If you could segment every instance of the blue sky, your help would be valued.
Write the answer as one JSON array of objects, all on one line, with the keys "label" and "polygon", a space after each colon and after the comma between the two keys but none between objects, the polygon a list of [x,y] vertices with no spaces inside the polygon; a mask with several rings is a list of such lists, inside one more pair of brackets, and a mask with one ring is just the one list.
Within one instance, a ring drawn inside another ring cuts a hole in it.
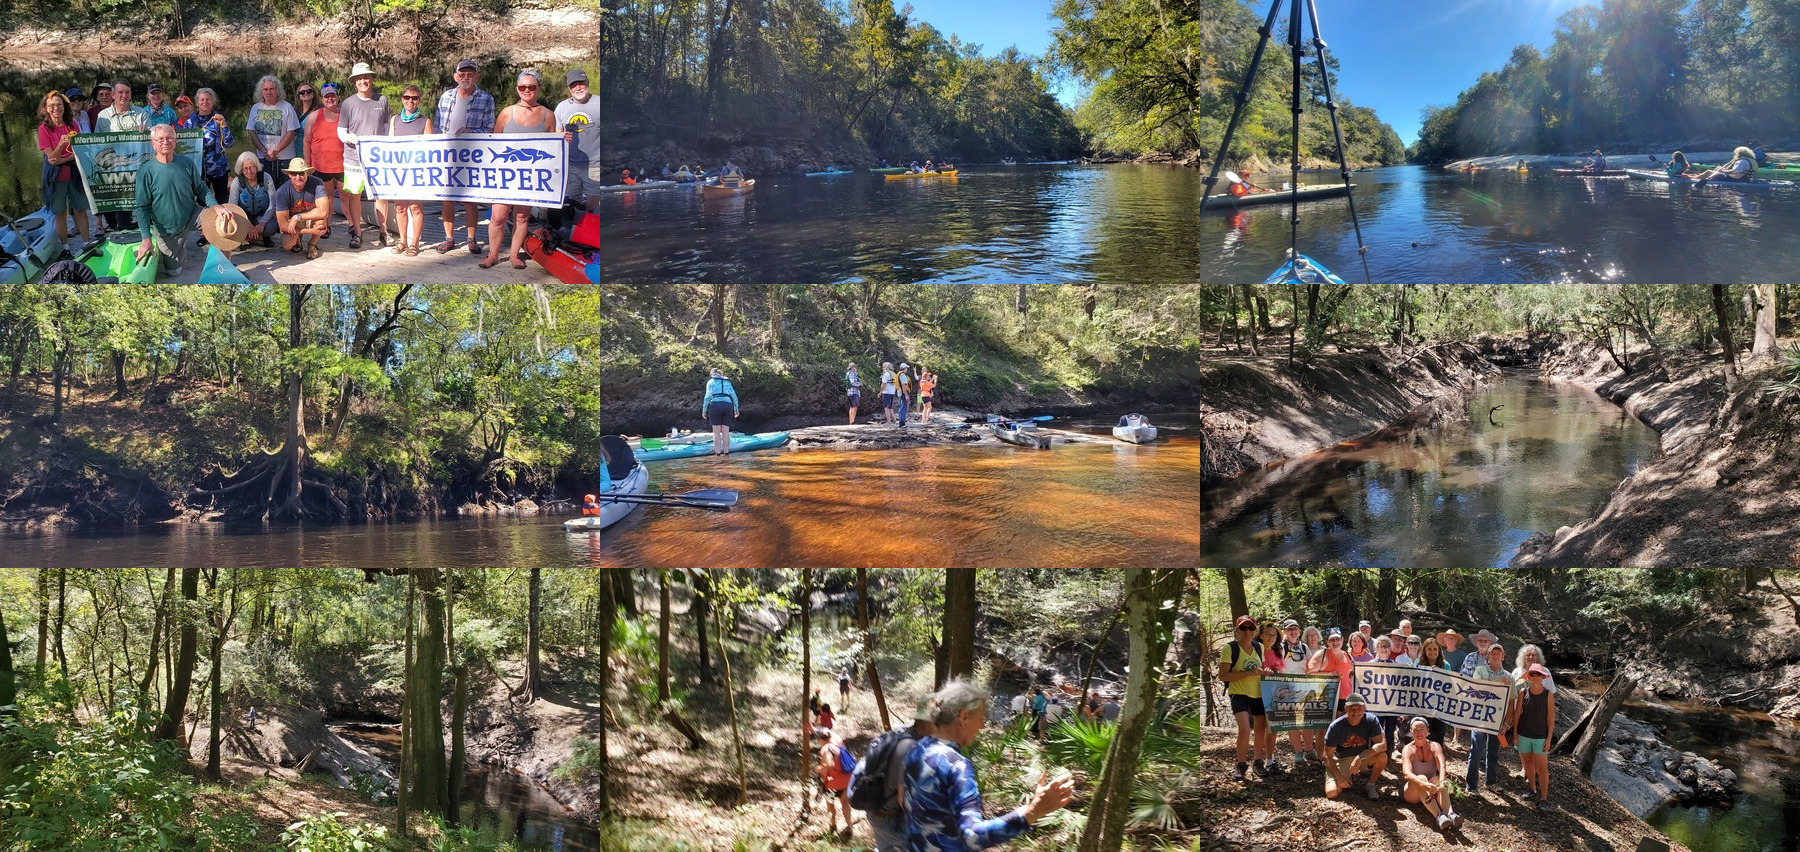
[{"label": "blue sky", "polygon": [[[1355,104],[1372,107],[1410,143],[1416,140],[1423,106],[1450,103],[1484,71],[1500,69],[1518,44],[1531,43],[1544,50],[1551,42],[1556,19],[1582,0],[1315,0],[1328,50],[1341,61],[1339,96]],[[1050,18],[1051,0],[910,0],[914,17],[995,54],[1009,45],[1036,56],[1047,51],[1055,22]],[[1079,90],[1067,85],[1058,94],[1067,102],[1079,96]],[[1254,2],[1258,19],[1267,14],[1268,0]]]}]

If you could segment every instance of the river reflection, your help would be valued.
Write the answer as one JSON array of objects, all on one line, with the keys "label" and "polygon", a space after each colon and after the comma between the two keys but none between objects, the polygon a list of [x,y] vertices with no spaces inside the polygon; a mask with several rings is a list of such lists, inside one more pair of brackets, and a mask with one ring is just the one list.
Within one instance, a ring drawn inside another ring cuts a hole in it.
[{"label": "river reflection", "polygon": [[1276,566],[1294,570],[1341,564],[1367,570],[1404,565],[1414,575],[1465,570],[1470,566],[1503,567],[1529,533],[1575,524],[1597,513],[1618,483],[1658,454],[1657,434],[1618,407],[1575,385],[1510,377],[1469,400],[1469,420],[1400,438],[1342,446],[1240,477],[1205,494],[1207,518],[1202,545],[1202,563],[1219,571],[1232,565],[1248,572]]},{"label": "river reflection", "polygon": [[1141,447],[1122,444],[1067,444],[1046,453],[1004,445],[958,446],[875,451],[807,449],[756,453],[717,461],[705,458],[651,463],[652,491],[678,492],[703,488],[730,488],[743,493],[739,505],[728,514],[646,507],[606,531],[603,555],[609,566],[684,569],[691,566],[750,568],[803,565],[884,569],[906,567],[1032,565],[1061,569],[1112,568],[1131,559],[1192,564],[1199,549],[1197,520],[1199,451],[1197,438],[1179,437]]},{"label": "river reflection", "polygon": [[1631,702],[1625,706],[1629,716],[1655,726],[1667,741],[1678,749],[1689,750],[1729,768],[1739,777],[1739,794],[1731,808],[1665,807],[1651,814],[1648,822],[1695,852],[1793,852],[1800,849],[1800,724],[1775,721],[1766,716],[1683,703]]}]

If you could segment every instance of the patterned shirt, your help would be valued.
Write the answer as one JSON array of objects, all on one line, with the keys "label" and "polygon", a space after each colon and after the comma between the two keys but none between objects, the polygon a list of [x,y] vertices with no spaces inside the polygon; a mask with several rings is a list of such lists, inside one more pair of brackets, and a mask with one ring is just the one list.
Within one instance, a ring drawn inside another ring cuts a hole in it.
[{"label": "patterned shirt", "polygon": [[1001,817],[986,820],[974,766],[955,744],[927,736],[908,753],[905,766],[904,796],[907,814],[907,836],[910,852],[960,852],[983,849],[1001,844],[1026,832],[1025,809],[1021,807]]},{"label": "patterned shirt", "polygon": [[[473,133],[492,133],[496,124],[497,110],[493,96],[477,87],[468,99],[464,128]],[[441,133],[455,133],[459,128],[451,127],[451,116],[458,97],[458,89],[450,88],[439,97],[433,126]]]},{"label": "patterned shirt", "polygon": [[235,137],[225,121],[215,123],[210,120],[210,116],[203,117],[197,112],[192,112],[186,119],[177,122],[178,127],[186,129],[202,129],[203,173],[210,178],[223,177],[227,174],[229,167],[227,160],[228,149],[235,145]]}]

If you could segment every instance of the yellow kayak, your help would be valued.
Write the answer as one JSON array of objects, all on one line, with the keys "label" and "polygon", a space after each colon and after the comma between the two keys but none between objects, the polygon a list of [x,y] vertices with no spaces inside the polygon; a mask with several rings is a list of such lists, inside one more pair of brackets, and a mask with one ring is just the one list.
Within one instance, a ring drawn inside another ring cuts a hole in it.
[{"label": "yellow kayak", "polygon": [[917,173],[888,174],[884,176],[887,181],[946,177],[953,178],[958,174],[956,169]]},{"label": "yellow kayak", "polygon": [[708,197],[737,195],[746,193],[752,190],[756,182],[754,179],[745,179],[736,186],[716,185],[710,184],[704,185],[700,188],[703,195]]}]

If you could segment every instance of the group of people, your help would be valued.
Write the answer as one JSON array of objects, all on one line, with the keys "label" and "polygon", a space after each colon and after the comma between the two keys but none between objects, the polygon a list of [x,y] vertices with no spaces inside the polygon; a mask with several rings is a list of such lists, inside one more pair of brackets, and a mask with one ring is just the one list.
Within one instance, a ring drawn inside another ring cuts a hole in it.
[{"label": "group of people", "polygon": [[806,735],[817,744],[815,771],[823,791],[838,807],[830,809],[832,830],[837,832],[837,815],[841,809],[846,835],[852,830],[852,808],[864,810],[873,835],[875,852],[944,852],[991,847],[1020,836],[1045,817],[1068,804],[1074,785],[1069,776],[1040,777],[1028,801],[999,817],[987,817],[975,766],[967,755],[986,723],[990,694],[966,679],[956,678],[917,700],[911,725],[892,730],[874,738],[859,761],[832,728],[817,724],[820,714],[815,714]]},{"label": "group of people", "polygon": [[[1043,688],[1037,688],[1029,695],[1021,693],[1012,700],[1010,709],[1015,720],[1029,718],[1030,732],[1041,742],[1049,732],[1068,712],[1061,696],[1048,696]],[[1116,697],[1108,696],[1103,699],[1098,693],[1089,690],[1076,705],[1076,712],[1082,721],[1092,723],[1116,724],[1120,711],[1120,705]]]},{"label": "group of people", "polygon": [[[903,361],[896,367],[891,362],[882,362],[879,380],[884,423],[904,428],[911,417],[912,409],[917,408],[920,422],[929,423],[935,394],[938,384],[938,374],[921,367],[915,368]],[[844,376],[849,413],[847,422],[854,426],[861,403],[862,383],[857,365],[851,361]]]},{"label": "group of people", "polygon": [[[911,162],[907,168],[908,173],[915,174],[921,174],[931,172],[944,172],[956,170],[955,165],[948,163],[938,163],[931,159],[927,159],[923,164],[916,160]],[[886,167],[886,160],[882,160],[883,166]]]},{"label": "group of people", "polygon": [[1682,151],[1674,151],[1663,168],[1670,177],[1696,177],[1701,184],[1711,180],[1743,181],[1752,179],[1757,169],[1770,165],[1766,153],[1753,139],[1750,145],[1735,148],[1731,159],[1727,163],[1709,170],[1697,170]]},{"label": "group of people", "polygon": [[[1405,802],[1423,805],[1443,830],[1461,825],[1443,785],[1451,772],[1444,749],[1470,734],[1463,786],[1470,795],[1478,795],[1484,773],[1490,787],[1502,780],[1501,748],[1515,745],[1521,757],[1526,799],[1544,811],[1550,808],[1547,743],[1555,727],[1554,680],[1537,645],[1522,645],[1508,667],[1507,652],[1492,632],[1480,629],[1469,644],[1454,628],[1430,635],[1415,632],[1411,621],[1403,619],[1391,633],[1381,633],[1366,619],[1348,634],[1339,628],[1302,627],[1296,620],[1260,623],[1248,614],[1234,621],[1234,638],[1220,647],[1218,677],[1225,685],[1237,726],[1236,764],[1231,777],[1242,782],[1248,772],[1263,776],[1283,773],[1262,698],[1261,676],[1279,674],[1329,674],[1337,676],[1335,718],[1325,730],[1292,731],[1288,734],[1295,766],[1314,760],[1325,766],[1325,796],[1334,800],[1365,771],[1364,793],[1372,800],[1381,799],[1381,778],[1391,765],[1397,767]],[[1380,718],[1366,711],[1366,698],[1352,689],[1353,665],[1372,662],[1441,669],[1499,685],[1510,698],[1501,732],[1461,731],[1430,716]]]},{"label": "group of people", "polygon": [[[465,58],[454,67],[455,85],[439,94],[432,109],[421,86],[404,86],[397,109],[377,89],[375,72],[368,63],[356,63],[349,74],[350,85],[302,83],[296,90],[299,107],[287,101],[284,83],[273,74],[259,79],[242,131],[249,147],[234,158],[229,154],[239,143],[213,89],[203,87],[170,101],[159,83],[148,85],[146,106],[133,105],[131,84],[122,81],[95,86],[91,100],[80,88],[48,92],[39,103],[38,146],[43,156],[42,196],[62,238],[69,237],[65,216],[73,218],[83,244],[95,238],[88,216],[88,201],[72,148],[74,136],[85,133],[148,132],[155,159],[137,172],[135,213],[107,213],[104,224],[116,231],[137,227],[142,234],[141,258],[156,250],[166,274],[179,274],[201,211],[209,208],[237,245],[258,243],[315,258],[321,254],[317,241],[331,237],[334,197],[348,228],[347,248],[361,249],[366,178],[358,145],[363,137],[486,133],[562,133],[568,146],[565,198],[591,210],[599,191],[599,104],[582,69],[566,74],[567,97],[553,109],[540,102],[541,75],[529,68],[516,75],[517,101],[499,110],[494,96],[476,86],[481,65]],[[390,233],[396,237],[395,254],[419,255],[427,200],[383,200],[373,205],[378,245],[388,247]],[[522,252],[532,208],[496,203],[490,210],[483,269],[497,265],[508,224],[513,226],[507,259],[515,270],[526,265]],[[476,202],[442,201],[445,239],[433,248],[442,255],[458,247],[455,211],[462,209],[469,253],[482,255]],[[175,156],[175,129],[201,130],[202,166]],[[562,207],[545,211],[552,230],[562,225]]]}]

